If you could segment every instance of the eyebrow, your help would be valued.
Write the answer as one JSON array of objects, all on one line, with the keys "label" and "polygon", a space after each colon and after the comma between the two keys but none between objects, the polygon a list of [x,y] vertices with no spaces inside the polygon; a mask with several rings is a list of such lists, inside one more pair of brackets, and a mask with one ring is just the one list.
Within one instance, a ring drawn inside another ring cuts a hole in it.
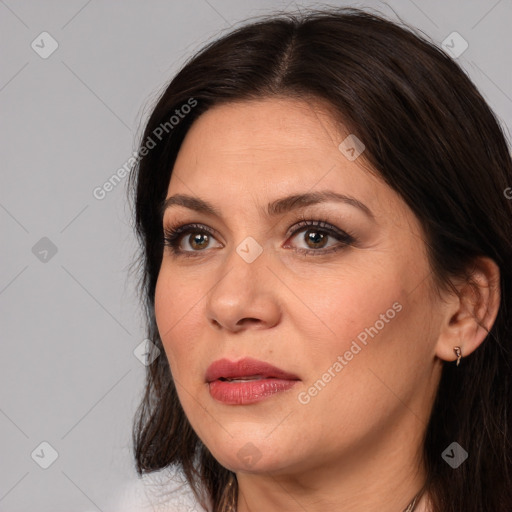
[{"label": "eyebrow", "polygon": [[[291,195],[276,200],[268,204],[266,213],[268,217],[274,217],[296,209],[303,208],[307,206],[331,201],[344,203],[360,209],[370,218],[374,219],[374,215],[366,205],[353,197],[327,190]],[[160,211],[162,217],[167,209],[174,206],[181,206],[198,212],[215,216],[221,218],[222,216],[220,211],[210,203],[200,198],[183,194],[177,194],[168,198],[162,203]]]}]

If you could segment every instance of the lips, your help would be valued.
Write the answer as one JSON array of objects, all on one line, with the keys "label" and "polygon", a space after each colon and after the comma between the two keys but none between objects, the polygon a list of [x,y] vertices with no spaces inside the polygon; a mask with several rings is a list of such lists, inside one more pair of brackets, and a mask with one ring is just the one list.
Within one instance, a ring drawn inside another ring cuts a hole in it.
[{"label": "lips", "polygon": [[235,362],[223,358],[212,363],[207,369],[205,379],[207,383],[219,380],[233,382],[240,381],[242,382],[254,380],[270,379],[293,380],[301,380],[295,375],[287,372],[268,363],[251,358],[244,358]]}]

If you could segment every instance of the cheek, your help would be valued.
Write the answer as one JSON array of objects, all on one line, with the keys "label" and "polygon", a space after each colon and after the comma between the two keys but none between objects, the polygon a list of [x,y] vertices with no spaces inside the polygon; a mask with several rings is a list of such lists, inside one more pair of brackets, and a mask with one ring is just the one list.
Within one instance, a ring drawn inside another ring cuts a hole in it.
[{"label": "cheek", "polygon": [[[338,425],[338,419],[348,416],[370,423],[369,416],[384,417],[398,404],[396,395],[406,400],[422,377],[421,372],[432,350],[434,338],[430,324],[429,304],[424,286],[420,286],[411,293],[409,287],[404,286],[398,274],[392,275],[388,273],[379,278],[367,276],[351,282],[347,281],[328,297],[310,294],[315,301],[315,309],[322,321],[324,336],[317,335],[315,340],[311,335],[304,337],[311,340],[308,347],[308,373],[300,403],[308,402],[307,409],[316,413],[311,416],[323,414],[328,407],[334,425]],[[311,331],[306,318],[301,318],[302,328]]]},{"label": "cheek", "polygon": [[342,353],[350,347],[352,341],[358,338],[364,343],[365,335],[369,336],[367,331],[377,323],[378,330],[384,332],[390,323],[400,315],[396,310],[401,308],[398,304],[404,295],[402,284],[399,279],[394,279],[392,272],[374,274],[368,272],[355,272],[351,275],[344,275],[334,286],[331,279],[322,286],[311,286],[304,295],[307,299],[305,303],[311,313],[297,316],[305,330],[311,333],[313,324],[316,328],[318,340],[324,337],[331,352]]},{"label": "cheek", "polygon": [[183,364],[177,365],[176,360],[182,361],[188,355],[193,356],[192,348],[189,338],[191,333],[187,327],[197,314],[200,302],[194,307],[198,300],[197,296],[192,296],[194,287],[186,286],[175,277],[176,272],[169,272],[163,267],[157,279],[155,294],[155,318],[158,329],[171,369],[183,368]]},{"label": "cheek", "polygon": [[344,415],[349,407],[351,413],[365,415],[367,411],[384,406],[396,399],[379,379],[383,379],[392,389],[398,390],[414,381],[414,365],[410,365],[411,347],[421,347],[414,355],[419,361],[428,349],[426,340],[427,310],[424,291],[420,285],[412,294],[410,284],[415,273],[400,272],[400,268],[391,266],[377,270],[356,271],[342,275],[337,285],[327,288],[322,280],[315,282],[324,286],[308,286],[303,296],[307,297],[308,313],[303,308],[295,310],[294,321],[299,327],[307,356],[305,381],[303,400],[312,399],[308,410],[315,410],[322,415],[322,407],[330,407],[333,416]]},{"label": "cheek", "polygon": [[174,293],[170,293],[172,289],[172,283],[170,283],[168,277],[167,279],[162,271],[161,271],[158,277],[155,290],[155,318],[160,336],[164,341],[176,320],[175,317],[178,314],[176,308],[178,305],[175,301]]}]

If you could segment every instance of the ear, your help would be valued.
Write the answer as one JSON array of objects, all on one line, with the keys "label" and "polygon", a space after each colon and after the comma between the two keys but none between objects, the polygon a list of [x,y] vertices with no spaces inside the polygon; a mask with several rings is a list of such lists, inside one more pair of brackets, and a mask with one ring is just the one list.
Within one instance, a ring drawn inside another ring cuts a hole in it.
[{"label": "ear", "polygon": [[443,307],[443,318],[436,347],[436,354],[440,359],[454,362],[457,358],[453,347],[460,347],[462,357],[469,355],[480,346],[490,331],[498,313],[500,301],[500,273],[499,268],[493,260],[487,257],[478,257],[475,261],[467,280],[452,281],[457,291],[444,296],[445,300]]}]

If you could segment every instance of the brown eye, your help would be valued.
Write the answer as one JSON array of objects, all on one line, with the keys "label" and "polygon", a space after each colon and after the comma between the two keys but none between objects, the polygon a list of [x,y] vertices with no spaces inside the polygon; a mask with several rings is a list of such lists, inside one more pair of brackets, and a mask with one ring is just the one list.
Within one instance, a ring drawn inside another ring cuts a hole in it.
[{"label": "brown eye", "polygon": [[313,229],[308,229],[305,233],[305,238],[306,242],[311,248],[315,249],[322,248],[326,245],[329,235],[325,233],[320,232],[319,230]]},{"label": "brown eye", "polygon": [[[206,226],[198,225],[183,225],[178,227],[164,228],[164,245],[169,247],[174,254],[178,255],[193,256],[198,255],[203,252],[209,247],[211,241],[216,239]],[[185,242],[185,248],[181,247]],[[190,248],[186,247],[187,242]]]},{"label": "brown eye", "polygon": [[188,241],[189,239],[190,246],[195,249],[203,249],[207,247],[209,242],[209,235],[207,234],[202,233],[198,233],[194,235],[190,235]]},{"label": "brown eye", "polygon": [[[355,237],[323,221],[303,221],[297,225],[303,229],[297,229],[293,232],[292,237],[297,239],[298,243],[303,242],[306,246],[295,248],[298,252],[306,254],[320,255],[329,253],[348,246],[352,244],[356,241]],[[327,246],[329,238],[333,238],[339,242]]]},{"label": "brown eye", "polygon": [[[306,254],[321,255],[330,253],[353,244],[357,238],[323,221],[304,221],[293,227],[303,227],[292,232],[292,238],[297,238],[299,245],[301,242],[307,246],[295,248],[297,252]],[[216,241],[215,232],[206,226],[199,224],[190,224],[164,228],[164,245],[170,248],[175,256],[199,256],[207,251],[211,246],[210,242]],[[338,242],[327,246],[330,237]],[[223,247],[221,243],[216,247]],[[303,233],[301,238],[299,233]],[[185,241],[185,247],[182,246]]]}]

